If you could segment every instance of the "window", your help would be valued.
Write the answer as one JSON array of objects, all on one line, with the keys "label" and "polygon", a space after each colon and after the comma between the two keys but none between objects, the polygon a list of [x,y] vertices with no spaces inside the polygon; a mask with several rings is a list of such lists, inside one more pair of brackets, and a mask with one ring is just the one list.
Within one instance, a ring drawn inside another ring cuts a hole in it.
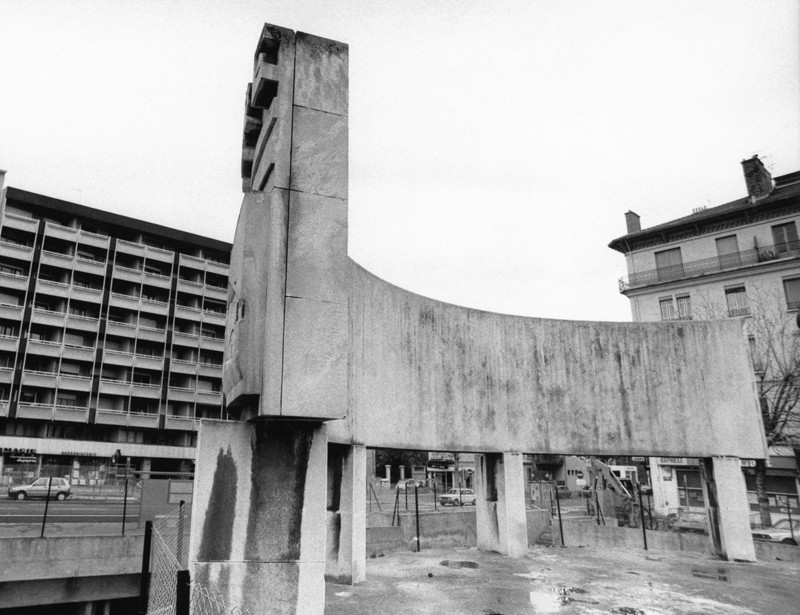
[{"label": "window", "polygon": [[749,306],[745,288],[742,284],[738,286],[730,287],[725,289],[726,302],[729,317],[744,316],[750,314]]},{"label": "window", "polygon": [[687,320],[692,319],[691,310],[690,297],[688,294],[683,296],[679,296],[676,298],[677,308],[677,318],[681,320]]},{"label": "window", "polygon": [[736,234],[716,239],[716,247],[720,265],[723,269],[734,267],[741,265],[738,243]]},{"label": "window", "polygon": [[17,337],[17,333],[15,327],[11,325],[0,325],[0,336],[7,337]]},{"label": "window", "polygon": [[658,281],[666,281],[680,279],[684,276],[681,252],[681,248],[675,248],[654,253],[655,257]]},{"label": "window", "polygon": [[22,268],[15,267],[8,265],[0,264],[0,273],[6,273],[11,275],[18,276],[22,275]]},{"label": "window", "polygon": [[673,300],[670,296],[669,298],[664,298],[659,300],[660,312],[662,321],[674,320],[675,318]]},{"label": "window", "polygon": [[800,278],[791,278],[783,281],[787,304],[787,309],[791,310],[800,309]]},{"label": "window", "polygon": [[134,383],[147,385],[151,384],[151,375],[146,373],[136,373],[133,377],[133,381]]},{"label": "window", "polygon": [[56,402],[58,406],[62,406],[73,407],[77,406],[77,396],[71,394],[59,393],[58,397]]},{"label": "window", "polygon": [[775,245],[776,251],[780,253],[786,252],[800,248],[800,239],[799,241],[795,222],[777,225],[772,227],[773,240]]}]

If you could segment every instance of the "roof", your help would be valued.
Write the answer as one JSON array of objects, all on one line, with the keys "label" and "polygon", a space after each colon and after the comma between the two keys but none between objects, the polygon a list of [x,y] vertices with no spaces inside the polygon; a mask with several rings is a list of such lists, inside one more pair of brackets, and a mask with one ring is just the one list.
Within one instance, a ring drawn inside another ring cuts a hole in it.
[{"label": "roof", "polygon": [[785,205],[786,200],[800,196],[800,171],[774,178],[775,186],[770,194],[753,205],[749,197],[744,197],[731,202],[698,211],[689,215],[619,237],[608,243],[609,247],[624,254],[630,251],[630,245],[655,236],[660,236],[668,232],[691,228],[699,224],[725,219],[737,214],[749,214],[766,209]]},{"label": "roof", "polygon": [[149,222],[70,202],[8,186],[6,194],[7,202],[15,201],[20,203],[37,207],[43,210],[48,210],[95,221],[99,226],[116,227],[141,232],[153,236],[165,238],[172,242],[196,246],[230,254],[232,247],[230,243]]}]

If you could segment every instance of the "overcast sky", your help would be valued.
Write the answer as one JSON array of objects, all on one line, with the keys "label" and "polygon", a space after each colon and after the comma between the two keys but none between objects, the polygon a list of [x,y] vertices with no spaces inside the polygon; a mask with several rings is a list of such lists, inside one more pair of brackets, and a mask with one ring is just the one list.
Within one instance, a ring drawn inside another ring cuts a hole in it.
[{"label": "overcast sky", "polygon": [[618,293],[617,279],[625,274],[624,257],[606,246],[625,232],[624,211],[636,210],[646,227],[745,195],[740,160],[758,153],[776,176],[800,169],[800,3],[795,0],[629,2],[365,0],[296,1],[0,1],[0,168],[8,171],[5,184],[232,242],[241,198],[240,165],[245,85],[252,79],[252,56],[264,21],[342,41],[350,45],[350,255],[362,265],[399,286],[446,301],[488,310],[543,317],[591,320],[630,320],[628,300]]}]

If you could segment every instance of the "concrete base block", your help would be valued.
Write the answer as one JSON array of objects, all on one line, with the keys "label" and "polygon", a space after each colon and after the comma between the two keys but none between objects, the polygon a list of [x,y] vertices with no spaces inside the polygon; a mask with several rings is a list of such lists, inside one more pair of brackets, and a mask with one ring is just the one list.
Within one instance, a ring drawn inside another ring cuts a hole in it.
[{"label": "concrete base block", "polygon": [[[710,462],[713,478],[711,485],[706,488],[707,501],[711,507],[710,514],[712,518],[716,517],[719,545],[717,550],[719,556],[730,561],[739,561],[756,562],[756,555],[749,520],[750,510],[744,477],[742,473],[740,459],[735,457],[712,457]],[[710,464],[706,459],[706,469]],[[716,538],[712,530],[712,537]]]},{"label": "concrete base block", "polygon": [[495,551],[506,555],[518,557],[527,554],[528,541],[525,502],[523,459],[520,453],[513,452],[500,454],[485,454],[476,456],[476,467],[475,471],[476,491],[477,543],[479,549]]}]

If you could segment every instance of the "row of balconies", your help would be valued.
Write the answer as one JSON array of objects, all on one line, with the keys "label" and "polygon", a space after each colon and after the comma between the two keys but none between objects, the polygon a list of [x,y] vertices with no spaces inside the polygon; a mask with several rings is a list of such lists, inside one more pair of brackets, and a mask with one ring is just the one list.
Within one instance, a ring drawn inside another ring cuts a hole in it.
[{"label": "row of balconies", "polygon": [[619,281],[619,288],[621,293],[631,290],[661,283],[670,282],[737,269],[774,261],[792,259],[800,257],[800,242],[790,242],[781,244],[766,246],[719,256],[691,261],[654,269],[631,273],[627,282],[623,277]]}]

